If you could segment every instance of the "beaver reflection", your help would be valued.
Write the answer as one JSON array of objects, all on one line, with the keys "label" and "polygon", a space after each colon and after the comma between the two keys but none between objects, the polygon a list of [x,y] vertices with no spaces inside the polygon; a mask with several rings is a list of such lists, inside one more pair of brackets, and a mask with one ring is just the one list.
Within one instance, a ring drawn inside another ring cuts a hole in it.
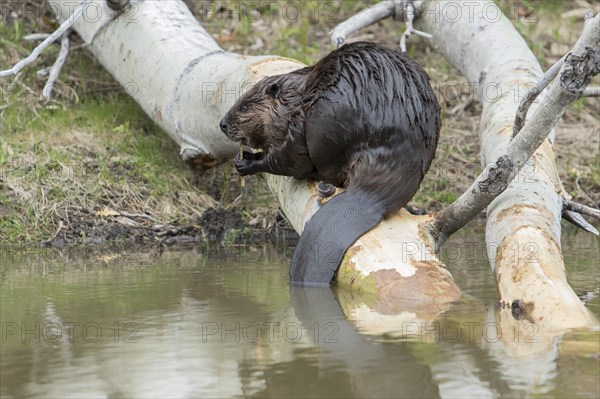
[{"label": "beaver reflection", "polygon": [[[292,395],[298,397],[364,398],[440,398],[439,387],[433,377],[431,368],[415,357],[409,345],[389,342],[375,342],[373,337],[360,333],[352,322],[348,321],[332,287],[305,287],[293,286],[290,292],[295,316],[310,339],[315,344],[315,348],[297,350],[292,358],[269,364],[256,364],[250,359],[240,364],[240,373],[244,385],[249,388],[263,385],[261,389],[254,391],[252,397],[262,397],[281,398]],[[264,384],[257,384],[256,379],[264,381]]]}]

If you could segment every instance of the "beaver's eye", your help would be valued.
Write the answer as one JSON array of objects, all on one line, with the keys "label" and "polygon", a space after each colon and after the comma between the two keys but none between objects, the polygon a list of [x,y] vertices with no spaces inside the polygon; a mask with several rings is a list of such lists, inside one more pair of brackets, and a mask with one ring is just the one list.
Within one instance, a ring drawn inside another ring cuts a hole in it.
[{"label": "beaver's eye", "polygon": [[244,104],[244,105],[241,106],[240,109],[241,112],[247,112],[248,110],[248,106]]}]

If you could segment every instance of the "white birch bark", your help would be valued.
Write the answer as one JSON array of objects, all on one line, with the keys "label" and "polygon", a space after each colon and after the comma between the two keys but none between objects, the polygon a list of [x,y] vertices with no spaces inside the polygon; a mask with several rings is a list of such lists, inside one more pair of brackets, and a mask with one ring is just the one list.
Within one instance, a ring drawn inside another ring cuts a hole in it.
[{"label": "white birch bark", "polygon": [[[186,160],[195,159],[200,166],[209,167],[231,158],[239,148],[218,131],[218,121],[245,88],[243,84],[249,83],[256,75],[260,65],[266,64],[270,74],[301,67],[300,63],[271,56],[257,57],[245,57],[222,50],[212,37],[200,26],[182,1],[133,1],[121,14],[111,10],[104,1],[95,1],[85,8],[83,15],[75,24],[74,28],[102,64],[140,105],[181,147],[181,155]],[[73,12],[76,2],[65,0],[51,3],[62,21]]]}]

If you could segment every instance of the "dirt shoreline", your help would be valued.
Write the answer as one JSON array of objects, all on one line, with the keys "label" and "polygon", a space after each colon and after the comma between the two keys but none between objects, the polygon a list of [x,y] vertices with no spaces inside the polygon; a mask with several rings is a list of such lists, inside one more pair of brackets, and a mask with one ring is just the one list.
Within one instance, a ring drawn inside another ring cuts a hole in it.
[{"label": "dirt shoreline", "polygon": [[7,250],[18,248],[54,248],[61,249],[78,246],[100,246],[113,245],[132,246],[141,248],[154,247],[171,247],[205,245],[213,246],[254,245],[274,244],[285,242],[295,246],[299,236],[284,218],[279,216],[274,224],[266,228],[257,228],[249,225],[238,211],[213,208],[209,208],[194,224],[167,224],[148,222],[147,215],[111,215],[99,220],[93,215],[86,216],[85,212],[73,214],[69,217],[72,223],[69,228],[60,224],[54,235],[47,240],[25,244],[0,244],[0,249]]}]

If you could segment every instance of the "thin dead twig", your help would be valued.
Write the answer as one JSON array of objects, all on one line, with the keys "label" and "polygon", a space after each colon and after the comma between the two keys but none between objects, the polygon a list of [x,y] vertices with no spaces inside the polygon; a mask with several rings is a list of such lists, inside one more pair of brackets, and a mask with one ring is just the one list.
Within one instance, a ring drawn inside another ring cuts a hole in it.
[{"label": "thin dead twig", "polygon": [[583,92],[583,97],[600,97],[600,87],[587,87]]},{"label": "thin dead twig", "polygon": [[56,60],[50,71],[49,75],[48,80],[42,92],[45,99],[50,100],[52,99],[52,94],[54,86],[57,80],[61,70],[65,63],[69,53],[70,41],[68,37],[71,30],[66,30],[63,34],[61,38],[61,47],[59,55]]},{"label": "thin dead twig", "polygon": [[512,137],[514,138],[522,129],[525,123],[528,110],[539,95],[558,74],[564,62],[566,56],[563,56],[560,60],[555,63],[544,75],[540,81],[528,90],[528,91],[521,100],[517,112],[513,126],[513,130]]},{"label": "thin dead twig", "polygon": [[567,210],[592,217],[596,219],[600,220],[600,210],[590,207],[586,205],[575,202],[574,201],[565,199],[563,207]]},{"label": "thin dead twig", "polygon": [[80,18],[84,10],[92,0],[85,0],[74,12],[71,16],[62,23],[58,29],[49,36],[39,45],[35,48],[29,56],[19,62],[11,69],[0,71],[0,77],[5,77],[15,75],[23,68],[36,60],[43,51],[68,30],[69,30],[74,23]]}]

